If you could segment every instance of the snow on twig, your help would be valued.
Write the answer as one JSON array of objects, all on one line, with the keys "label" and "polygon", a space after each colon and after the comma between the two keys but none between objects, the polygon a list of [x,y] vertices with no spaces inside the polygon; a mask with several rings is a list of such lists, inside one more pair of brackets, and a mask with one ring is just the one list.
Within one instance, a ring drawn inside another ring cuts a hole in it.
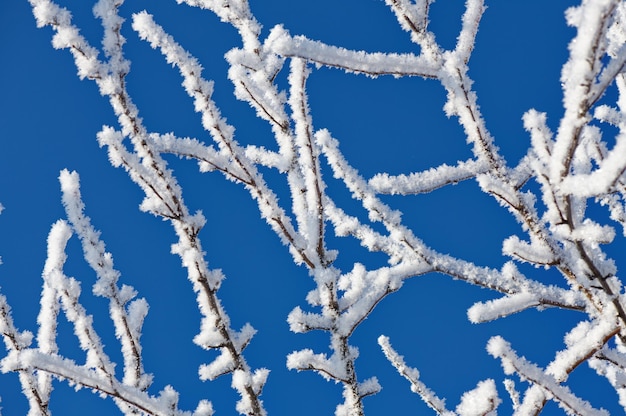
[{"label": "snow on twig", "polygon": [[[274,26],[265,38],[247,0],[177,0],[210,11],[238,32],[242,43],[225,54],[236,97],[250,105],[259,118],[267,122],[276,141],[274,150],[247,143],[255,137],[237,137],[213,97],[213,82],[202,78],[202,65],[144,11],[133,15],[132,28],[180,72],[183,85],[214,144],[146,129],[125,83],[131,67],[123,52],[121,0],[99,0],[93,10],[103,27],[102,56],[80,33],[67,10],[48,0],[30,0],[38,25],[54,28],[53,47],[71,51],[80,78],[93,80],[110,103],[120,126],[103,128],[97,137],[115,167],[123,167],[146,195],[140,209],[170,222],[177,237],[171,252],[179,256],[195,291],[202,321],[195,343],[206,349],[217,349],[217,357],[199,368],[199,377],[206,381],[230,373],[232,388],[242,396],[235,408],[242,414],[266,415],[260,397],[270,370],[250,368],[243,353],[256,332],[250,323],[235,331],[218,294],[224,274],[209,267],[199,236],[206,222],[201,212],[192,214],[184,201],[182,189],[162,155],[168,153],[197,161],[201,172],[218,172],[245,188],[257,204],[261,216],[289,250],[295,263],[304,266],[316,285],[306,298],[313,311],[296,306],[287,318],[292,332],[325,331],[330,339],[330,354],[302,348],[287,355],[289,369],[311,370],[342,385],[344,402],[337,406],[336,415],[363,416],[363,398],[381,390],[376,376],[359,381],[357,370],[358,349],[350,343],[352,334],[384,298],[403,287],[404,279],[436,272],[498,292],[501,298],[477,303],[467,311],[471,322],[486,322],[531,308],[559,307],[588,317],[566,335],[566,346],[544,370],[519,356],[501,337],[491,338],[488,352],[501,360],[507,374],[515,373],[532,384],[521,401],[512,380],[505,381],[516,415],[539,410],[552,398],[570,414],[607,414],[574,395],[565,385],[570,373],[586,361],[612,384],[626,409],[626,361],[622,352],[626,336],[626,308],[617,266],[602,249],[617,238],[612,226],[595,221],[586,210],[592,197],[608,208],[611,218],[626,230],[626,163],[626,76],[626,5],[618,0],[586,0],[566,13],[569,24],[578,30],[562,73],[564,113],[554,134],[548,126],[547,115],[531,109],[522,118],[532,143],[525,157],[512,169],[501,154],[481,112],[468,67],[486,4],[481,0],[467,0],[454,50],[443,50],[429,26],[431,0],[385,0],[400,25],[419,49],[419,54],[354,51],[291,34],[281,25]],[[38,324],[37,348],[30,348],[31,333],[16,330],[5,298],[0,294],[0,324],[9,355],[2,360],[2,371],[17,371],[33,414],[46,414],[53,376],[112,396],[123,412],[178,415],[178,393],[168,386],[155,398],[146,393],[151,379],[142,366],[141,329],[148,307],[130,286],[118,284],[120,274],[113,266],[113,259],[83,209],[77,174],[63,171],[60,177],[67,219],[54,224],[50,233]],[[381,171],[367,181],[345,158],[337,141],[326,128],[317,127],[309,101],[308,78],[321,66],[369,76],[416,76],[439,82],[447,94],[445,113],[457,117],[474,156],[451,166],[443,164],[418,172],[391,175]],[[435,251],[403,222],[401,213],[383,196],[428,193],[472,178],[520,223],[521,234],[503,239],[502,253],[512,259],[499,270]],[[99,278],[93,292],[107,299],[124,361],[124,379],[119,382],[86,310],[80,303],[80,283],[64,274],[65,246],[73,231],[81,241],[85,258]],[[484,380],[463,395],[454,413],[419,378],[419,371],[409,368],[383,335],[378,341],[387,359],[431,408],[441,415],[493,415],[500,403],[493,379]],[[339,253],[329,248],[328,224],[338,237],[353,236],[367,251],[385,254],[389,265],[370,269],[356,258],[343,271],[335,263]],[[57,316],[67,314],[87,358],[84,367],[62,356],[56,343]],[[354,217],[326,187],[327,172],[342,183],[368,214]],[[515,262],[558,271],[568,288],[548,284],[517,269]],[[286,203],[264,179],[265,167],[276,171],[287,182]],[[596,104],[615,81],[618,91],[617,108]],[[597,121],[612,124],[619,130],[611,147]],[[214,410],[203,400],[194,414],[209,415]],[[281,70],[288,70],[286,91],[281,89]]]}]

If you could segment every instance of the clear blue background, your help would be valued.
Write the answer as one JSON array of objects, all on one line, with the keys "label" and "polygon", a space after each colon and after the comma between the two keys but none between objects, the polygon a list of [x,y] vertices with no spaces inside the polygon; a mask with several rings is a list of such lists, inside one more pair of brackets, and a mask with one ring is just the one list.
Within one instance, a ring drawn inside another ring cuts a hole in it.
[{"label": "clear blue background", "polygon": [[[70,53],[51,48],[51,29],[37,30],[27,1],[5,0],[0,7],[0,200],[6,209],[0,217],[0,287],[12,306],[17,327],[35,332],[46,236],[53,221],[64,217],[57,177],[62,168],[79,171],[87,211],[113,254],[124,283],[133,285],[151,306],[143,336],[146,371],[154,373],[153,395],[169,383],[181,393],[181,408],[192,410],[200,398],[209,398],[220,415],[235,414],[236,394],[230,388],[229,376],[207,384],[197,379],[197,367],[215,356],[190,342],[200,326],[192,291],[178,258],[168,252],[175,235],[168,224],[137,210],[143,195],[122,170],[112,168],[94,137],[103,124],[118,126],[110,108],[91,81],[79,81]],[[286,316],[296,306],[306,306],[305,295],[314,286],[305,269],[294,265],[286,250],[258,214],[258,209],[245,190],[216,173],[200,175],[194,162],[169,160],[184,188],[184,197],[191,210],[202,209],[209,221],[201,236],[211,268],[222,268],[227,277],[220,294],[236,329],[248,321],[259,331],[245,353],[251,367],[272,369],[262,397],[270,415],[330,415],[341,398],[341,388],[312,373],[287,371],[284,357],[293,350],[310,347],[321,353],[327,350],[328,335],[289,333]],[[385,333],[411,366],[419,367],[424,381],[454,409],[462,393],[486,378],[495,378],[504,402],[499,413],[511,413],[508,397],[501,387],[502,369],[483,349],[491,335],[502,334],[520,354],[544,367],[563,345],[562,337],[583,315],[556,310],[530,311],[489,324],[471,325],[465,311],[476,301],[492,298],[495,294],[440,275],[430,275],[409,280],[401,291],[385,299],[355,333],[352,342],[362,351],[356,367],[361,379],[377,376],[384,391],[364,401],[368,415],[429,411],[383,357],[375,338]],[[308,85],[315,128],[328,128],[339,141],[346,158],[367,178],[377,172],[408,173],[472,157],[456,119],[447,119],[442,110],[446,94],[437,81],[417,79],[369,78],[325,68],[313,71]],[[549,124],[555,129],[561,113],[560,68],[567,59],[566,45],[575,32],[564,24],[563,12],[572,1],[488,1],[469,69],[487,125],[512,166],[525,154],[529,141],[520,118],[530,107],[549,112]],[[501,239],[521,231],[509,215],[471,181],[421,196],[384,198],[393,207],[403,210],[405,222],[433,249],[498,269],[506,259],[501,254]],[[281,23],[292,33],[333,44],[366,51],[418,52],[382,0],[249,0],[266,36],[272,26]],[[273,146],[269,129],[245,103],[234,100],[223,54],[240,43],[236,33],[212,14],[167,0],[152,1],[128,0],[121,10],[127,16],[146,8],[164,28],[203,63],[206,78],[216,80],[215,100],[235,128],[238,141]],[[149,130],[208,140],[174,69],[135,35],[128,20],[123,29],[132,66],[127,85]],[[89,310],[113,360],[121,361],[104,300],[91,296],[94,273],[84,264],[77,239],[71,240],[66,273],[82,281],[84,304]],[[65,382],[56,382],[50,407],[55,415],[116,414],[116,406],[85,390],[76,394]],[[584,366],[571,375],[572,389],[593,404],[619,414],[616,397],[609,385]],[[440,0],[432,6],[431,27],[443,47],[452,48],[461,25],[462,0]],[[15,374],[0,375],[0,393],[4,415],[26,414],[27,408]],[[347,271],[355,261],[380,266],[382,258],[367,253],[353,241],[331,239],[329,247],[343,250],[337,264]],[[95,47],[100,44],[101,27],[84,1],[66,1],[83,33]],[[68,324],[61,318],[59,341],[61,353],[82,362],[83,356]],[[363,213],[344,188],[325,170],[330,193],[357,215]],[[289,200],[284,179],[271,172],[267,178],[285,202]],[[525,268],[529,275],[547,283],[560,282],[554,273]],[[546,414],[561,413],[552,403]]]}]

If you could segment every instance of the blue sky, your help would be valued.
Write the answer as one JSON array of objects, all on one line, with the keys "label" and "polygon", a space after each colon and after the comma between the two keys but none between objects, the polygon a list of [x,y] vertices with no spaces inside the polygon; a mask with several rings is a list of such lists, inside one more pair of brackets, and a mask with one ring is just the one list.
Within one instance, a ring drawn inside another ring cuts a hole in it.
[{"label": "blue sky", "polygon": [[[137,210],[143,194],[121,169],[113,169],[94,138],[103,124],[117,126],[111,109],[92,82],[79,80],[69,52],[52,49],[50,29],[37,29],[27,1],[10,0],[0,3],[0,92],[0,201],[5,208],[0,218],[0,287],[12,306],[18,328],[35,330],[46,237],[52,222],[64,217],[57,177],[62,168],[79,171],[87,212],[113,255],[123,282],[133,285],[151,306],[143,336],[146,370],[155,374],[153,394],[170,383],[181,393],[181,408],[192,410],[200,397],[212,400],[219,415],[234,414],[235,396],[227,376],[209,384],[197,381],[197,367],[214,356],[191,343],[200,323],[192,291],[178,258],[168,252],[176,237],[168,224]],[[286,370],[285,355],[298,348],[327,349],[327,334],[290,334],[285,317],[296,306],[302,306],[313,283],[303,268],[298,267],[263,220],[246,190],[216,174],[200,174],[194,162],[168,159],[180,180],[189,208],[202,209],[209,222],[201,235],[211,268],[222,268],[227,277],[220,294],[235,328],[249,322],[259,331],[246,352],[250,365],[272,369],[262,397],[270,415],[309,415],[332,414],[342,389],[314,374]],[[355,333],[352,342],[361,349],[357,372],[362,379],[377,375],[384,391],[365,400],[367,414],[377,415],[425,410],[425,406],[383,358],[375,339],[385,333],[409,364],[420,369],[424,381],[454,408],[462,393],[484,378],[504,379],[499,363],[486,353],[485,344],[492,335],[502,334],[519,353],[543,366],[562,345],[562,336],[583,316],[556,310],[530,311],[489,324],[471,325],[464,312],[476,301],[492,298],[493,294],[438,274],[409,280],[401,291],[384,300]],[[418,79],[368,78],[329,69],[314,70],[309,81],[310,104],[315,128],[329,128],[349,161],[367,178],[377,172],[407,173],[471,157],[457,120],[446,118],[442,110],[446,93],[437,82]],[[549,124],[554,128],[562,112],[559,76],[573,30],[565,25],[563,11],[572,1],[488,1],[469,68],[487,125],[505,156],[514,164],[525,152],[530,142],[520,118],[530,108],[548,112]],[[404,211],[405,221],[431,248],[498,269],[506,259],[500,254],[502,239],[521,230],[504,210],[469,181],[422,196],[385,199],[390,205]],[[366,51],[415,52],[414,47],[382,0],[319,0],[312,2],[285,0],[250,0],[252,10],[267,32],[280,22],[292,33],[333,44]],[[235,32],[209,13],[164,0],[156,2],[128,0],[121,11],[127,15],[145,9],[205,66],[204,77],[215,80],[215,99],[225,117],[236,126],[239,142],[272,145],[270,130],[245,103],[234,100],[223,54],[240,43]],[[129,89],[149,130],[209,140],[175,70],[135,35],[128,21],[124,29],[132,71],[128,78]],[[83,281],[83,298],[113,360],[120,357],[103,301],[89,294],[95,276],[82,259],[76,238],[70,244],[66,273]],[[56,383],[50,407],[56,415],[111,414],[115,406],[84,390],[75,395],[65,383]],[[431,27],[444,47],[452,47],[459,29],[463,1],[441,0],[432,6]],[[583,367],[572,376],[572,388],[596,406],[615,411],[616,398],[606,382]],[[0,394],[5,415],[26,414],[26,401],[20,396],[17,375],[0,375]],[[100,26],[82,2],[67,2],[82,33],[95,45],[99,45]],[[332,240],[343,253],[337,263],[348,271],[354,261],[373,264],[381,260],[365,252],[354,241]],[[60,328],[61,352],[80,361],[82,355],[67,323]],[[269,174],[268,181],[286,201],[284,178]],[[329,178],[329,190],[353,207],[347,192]],[[532,269],[546,282],[558,282],[556,275]],[[501,414],[511,412],[503,388]]]}]

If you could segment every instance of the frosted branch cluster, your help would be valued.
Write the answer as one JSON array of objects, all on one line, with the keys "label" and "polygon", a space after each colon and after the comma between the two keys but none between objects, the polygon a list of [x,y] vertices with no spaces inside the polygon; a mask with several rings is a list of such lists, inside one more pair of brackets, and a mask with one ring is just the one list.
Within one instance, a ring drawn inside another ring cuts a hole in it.
[{"label": "frosted branch cluster", "polygon": [[[505,373],[528,384],[524,392],[509,378],[505,383],[515,415],[538,414],[551,399],[571,415],[606,415],[567,387],[568,376],[585,362],[612,385],[626,410],[626,301],[621,277],[604,247],[626,234],[626,75],[626,3],[615,0],[586,0],[566,12],[567,22],[576,29],[562,73],[564,113],[554,133],[547,125],[547,115],[530,108],[522,120],[532,143],[526,156],[514,167],[502,156],[479,108],[468,65],[485,6],[482,0],[467,0],[456,44],[452,49],[443,48],[429,28],[430,0],[385,0],[386,5],[415,46],[415,53],[363,52],[327,44],[276,26],[265,37],[246,0],[177,0],[210,11],[236,30],[242,43],[225,54],[235,95],[270,126],[276,145],[271,150],[235,136],[235,128],[222,115],[213,95],[213,82],[202,77],[203,66],[145,11],[133,15],[130,27],[180,73],[183,87],[208,134],[200,140],[151,130],[145,126],[127,89],[126,77],[132,68],[124,53],[122,0],[99,0],[93,9],[105,32],[100,49],[90,44],[73,23],[69,12],[50,0],[30,0],[38,26],[53,28],[53,46],[71,52],[80,78],[92,80],[113,107],[118,126],[104,126],[96,138],[114,166],[123,168],[146,195],[139,209],[169,222],[176,240],[170,251],[178,256],[195,293],[201,320],[194,342],[204,349],[217,351],[216,357],[199,368],[199,378],[209,381],[228,374],[240,398],[235,408],[242,415],[266,415],[261,396],[270,370],[250,367],[244,351],[257,331],[249,324],[234,329],[219,294],[223,273],[210,267],[199,234],[206,222],[201,212],[191,213],[183,199],[183,190],[163,156],[170,154],[195,161],[201,173],[219,174],[243,187],[258,206],[261,217],[315,284],[286,318],[293,333],[320,331],[329,335],[329,350],[300,349],[285,357],[289,369],[314,372],[341,385],[344,400],[336,407],[336,415],[363,416],[367,397],[382,389],[375,375],[363,379],[357,372],[358,347],[352,344],[352,334],[384,298],[402,289],[406,280],[434,272],[491,290],[495,298],[471,306],[467,316],[474,324],[494,320],[530,309],[563,308],[582,317],[564,337],[565,346],[544,369],[517,354],[509,342],[497,336],[489,340],[486,351],[501,362]],[[123,414],[192,415],[178,408],[178,393],[168,386],[156,397],[147,392],[153,378],[143,365],[141,335],[149,304],[121,280],[112,258],[84,211],[77,172],[62,171],[60,181],[67,218],[51,225],[36,335],[15,328],[6,298],[0,294],[0,325],[8,354],[0,361],[1,372],[17,372],[32,415],[46,415],[54,377],[112,398]],[[350,76],[420,77],[441,85],[447,95],[444,112],[461,126],[473,156],[469,159],[396,175],[380,172],[367,179],[343,156],[340,137],[316,124],[308,95],[308,77],[324,66],[338,69]],[[402,216],[383,196],[425,194],[471,179],[515,218],[521,230],[503,241],[502,252],[511,259],[498,270],[433,250],[403,221]],[[74,234],[81,242],[85,259],[98,276],[93,293],[106,299],[123,358],[121,378],[80,301],[80,281],[64,275],[65,245]],[[463,394],[454,410],[421,380],[419,370],[409,367],[383,334],[377,339],[388,361],[437,415],[492,415],[503,402],[492,379],[477,381],[476,388]],[[331,247],[335,237],[355,239],[366,251],[383,254],[388,264],[374,269],[353,258],[347,271],[334,264],[340,253]],[[64,356],[56,342],[58,317],[63,314],[72,325],[86,359],[82,365]],[[353,214],[329,193],[323,171],[340,181],[367,215]],[[270,170],[280,174],[289,188],[289,199],[282,202],[263,174]],[[612,221],[602,225],[586,211],[590,200],[605,206]],[[562,285],[546,285],[540,269],[555,270],[563,279]],[[192,414],[212,415],[212,404],[203,399]],[[616,104],[598,103],[608,89],[617,89]],[[615,137],[604,137],[606,123],[617,131]],[[280,72],[287,73],[285,89],[276,78]],[[532,276],[525,275],[527,264],[536,267]]]}]

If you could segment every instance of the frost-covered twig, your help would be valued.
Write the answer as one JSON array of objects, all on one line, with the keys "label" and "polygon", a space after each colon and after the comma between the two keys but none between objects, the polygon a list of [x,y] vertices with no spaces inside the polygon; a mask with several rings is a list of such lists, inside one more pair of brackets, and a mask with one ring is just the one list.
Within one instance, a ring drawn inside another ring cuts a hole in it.
[{"label": "frost-covered twig", "polygon": [[[122,47],[124,40],[120,33],[120,20],[117,11],[121,3],[102,0],[95,9],[97,15],[101,17],[105,33],[105,50],[110,59],[106,65],[94,56],[92,61],[98,63],[87,68],[79,58],[75,59],[77,67],[98,83],[102,94],[107,95],[122,127],[122,134],[106,127],[99,136],[100,143],[109,147],[109,154],[114,165],[125,167],[131,177],[147,193],[141,209],[170,220],[179,239],[178,243],[173,246],[173,252],[179,255],[197,294],[199,307],[203,317],[202,330],[194,341],[206,348],[223,348],[229,355],[229,372],[241,371],[262,386],[263,382],[249,368],[241,352],[248,342],[240,342],[239,338],[251,337],[253,331],[244,331],[241,335],[230,328],[229,320],[216,295],[222,275],[208,269],[198,235],[204,221],[202,214],[190,215],[183,201],[180,187],[164,161],[151,145],[148,133],[138,116],[138,112],[126,90],[125,77],[129,69],[129,64],[123,57]],[[73,37],[64,37],[55,43],[56,47],[68,48],[80,55],[91,48],[71,24],[69,14],[52,3],[45,0],[33,0],[33,5],[40,25],[50,25],[59,33],[72,33]],[[242,396],[238,411],[260,415],[265,413],[259,398],[261,388],[245,382],[234,386]],[[128,137],[134,148],[134,153],[129,152],[120,141],[124,136]],[[37,10],[44,10],[37,15]]]},{"label": "frost-covered twig", "polygon": [[505,373],[510,374],[517,373],[525,380],[532,382],[544,392],[554,397],[558,404],[572,414],[579,415],[603,415],[608,416],[607,411],[594,409],[589,403],[577,397],[566,387],[560,384],[552,375],[545,372],[540,368],[523,358],[517,356],[516,352],[512,350],[509,344],[500,337],[493,337],[488,344],[488,352],[495,357],[501,360]]},{"label": "frost-covered twig", "polygon": [[[124,380],[120,382],[115,376],[114,365],[104,351],[103,345],[92,324],[92,319],[80,302],[80,285],[75,279],[65,276],[63,269],[66,257],[65,247],[72,234],[70,226],[65,221],[58,221],[52,226],[48,240],[48,256],[43,274],[44,282],[39,320],[40,329],[37,337],[38,349],[28,348],[28,335],[18,333],[13,326],[5,299],[1,296],[3,333],[10,354],[0,362],[2,372],[18,371],[30,403],[30,414],[48,414],[52,376],[68,380],[78,387],[86,387],[112,397],[120,409],[126,414],[137,414],[138,411],[156,415],[183,415],[177,408],[177,393],[169,386],[159,398],[153,398],[145,392],[152,378],[143,372],[140,362],[139,328],[148,307],[142,299],[134,306],[124,307],[135,295],[132,288],[125,286],[120,290],[116,284],[118,273],[106,276],[99,273],[101,281],[93,287],[96,293],[110,298],[111,302],[120,301],[120,305],[113,304],[111,316],[118,331],[123,330],[127,333],[118,333],[126,366]],[[68,216],[74,221],[73,225],[86,244],[85,256],[95,269],[112,271],[112,256],[104,251],[104,244],[100,242],[95,231],[83,213],[83,205],[78,187],[78,176],[63,171],[62,179]],[[61,311],[74,326],[74,332],[86,357],[84,365],[78,365],[73,361],[61,356],[56,345],[58,316]],[[202,401],[197,409],[196,415],[212,415],[210,403]],[[96,246],[89,247],[90,242]]]},{"label": "frost-covered twig", "polygon": [[[12,353],[2,361],[2,371],[17,371],[34,370],[43,371],[59,378],[68,380],[82,387],[89,388],[109,396],[136,409],[145,414],[164,416],[180,416],[189,415],[188,412],[179,411],[177,407],[178,395],[169,385],[158,398],[150,396],[142,390],[122,384],[113,378],[109,378],[86,366],[80,366],[70,360],[57,356],[40,352],[34,349],[26,349],[22,351]],[[211,406],[206,402],[201,402],[193,416],[207,416],[212,414]]]},{"label": "frost-covered twig", "polygon": [[444,400],[440,398],[432,391],[419,379],[420,375],[418,370],[407,366],[403,357],[396,352],[391,345],[387,336],[379,336],[378,343],[381,347],[386,357],[398,372],[411,383],[411,391],[419,395],[422,400],[439,415],[448,416],[460,415],[461,416],[467,416],[484,415],[495,416],[497,407],[501,402],[498,396],[494,381],[490,379],[480,382],[476,388],[463,394],[461,402],[453,412],[447,409]]},{"label": "frost-covered twig", "polygon": [[373,76],[387,75],[402,76],[409,76],[436,77],[438,68],[422,57],[409,54],[369,53],[361,51],[352,51],[342,48],[326,45],[320,42],[310,40],[303,36],[292,37],[284,28],[278,26],[273,28],[268,38],[267,47],[275,53],[285,57],[297,57],[321,65],[340,68],[348,72],[361,73]]},{"label": "frost-covered twig", "polygon": [[[501,293],[503,297],[474,305],[467,313],[472,322],[483,322],[532,308],[558,307],[585,314],[588,319],[569,332],[567,346],[544,371],[520,358],[503,340],[493,337],[488,350],[532,384],[522,401],[511,382],[507,385],[517,415],[533,407],[538,413],[552,396],[574,415],[599,413],[562,385],[573,370],[586,361],[608,378],[625,402],[623,344],[626,339],[626,304],[615,264],[601,248],[616,238],[612,227],[595,222],[585,210],[591,196],[609,208],[611,217],[626,229],[626,183],[623,153],[626,148],[626,84],[623,73],[626,57],[626,5],[618,0],[587,0],[567,12],[568,23],[578,28],[562,78],[565,111],[555,135],[548,129],[547,116],[531,109],[523,118],[531,139],[531,148],[515,168],[511,168],[498,149],[479,108],[468,66],[485,6],[484,0],[467,0],[456,45],[450,51],[442,47],[428,27],[431,0],[385,0],[403,30],[409,33],[420,54],[371,53],[351,50],[292,35],[281,25],[273,27],[266,39],[246,0],[178,0],[210,11],[238,31],[242,45],[225,54],[236,97],[248,103],[270,126],[278,147],[274,150],[239,143],[213,98],[213,83],[201,78],[202,66],[144,11],[133,16],[133,28],[181,72],[184,86],[214,143],[150,132],[143,124],[127,90],[125,78],[131,68],[123,53],[121,0],[98,0],[93,13],[103,22],[103,58],[79,33],[68,12],[48,0],[30,0],[39,26],[50,25],[55,31],[54,46],[71,50],[80,77],[95,80],[102,94],[108,97],[121,127],[105,127],[97,137],[115,166],[122,166],[146,194],[141,209],[171,222],[178,240],[171,250],[180,257],[195,290],[202,318],[201,331],[194,341],[203,348],[219,350],[217,358],[199,369],[204,380],[232,373],[232,385],[242,396],[236,408],[242,414],[265,415],[260,396],[269,370],[251,370],[242,354],[255,332],[250,324],[235,332],[217,294],[223,275],[209,268],[198,236],[206,221],[201,213],[191,214],[182,197],[182,190],[161,154],[170,153],[198,161],[202,172],[218,171],[247,189],[267,223],[290,251],[295,263],[305,265],[316,286],[306,298],[314,312],[295,307],[288,318],[292,332],[326,331],[330,338],[330,355],[305,348],[288,355],[288,368],[314,371],[343,385],[345,402],[337,407],[337,415],[364,415],[363,398],[381,389],[375,378],[359,382],[356,365],[358,349],[351,344],[351,335],[383,299],[403,286],[403,280],[435,271]],[[55,239],[46,269],[37,350],[29,350],[12,324],[6,303],[1,324],[11,359],[4,360],[7,369],[18,370],[33,409],[46,412],[52,374],[69,378],[118,398],[118,402],[161,415],[164,401],[176,408],[177,396],[168,389],[159,400],[143,394],[150,381],[141,364],[140,332],[147,307],[128,286],[117,287],[118,271],[83,211],[76,175],[63,172],[64,202],[70,223],[82,242],[86,258],[99,277],[95,293],[107,297],[124,358],[124,381],[119,384],[87,315],[78,302],[78,283],[62,274],[63,245],[69,236],[69,226],[63,221],[53,227]],[[346,160],[337,141],[327,129],[316,127],[308,102],[307,81],[314,67],[337,67],[350,74],[415,76],[438,81],[447,92],[446,114],[458,118],[474,156],[453,166],[442,164],[420,172],[393,176],[381,171],[368,181]],[[515,235],[503,240],[503,254],[513,259],[498,270],[434,251],[402,221],[401,214],[380,196],[425,193],[475,177],[482,191],[494,197],[520,224],[525,237]],[[338,254],[329,248],[328,224],[337,237],[353,236],[366,250],[386,254],[389,266],[369,269],[355,258],[347,272],[333,264]],[[62,309],[70,317],[91,365],[90,370],[62,360],[55,343],[56,317]],[[464,395],[456,414],[493,414],[499,403],[493,380],[486,380]],[[409,369],[384,336],[378,340],[390,361],[432,408],[440,414],[451,414],[440,400],[419,381],[417,370]],[[620,131],[609,150],[598,127],[593,125],[592,109],[615,79],[619,91],[618,108],[598,107],[594,119],[615,125]],[[329,169],[368,213],[366,218],[352,215],[327,193],[324,175]],[[568,287],[549,286],[520,272],[513,261],[560,271]],[[274,169],[286,178],[291,205],[280,202],[275,190],[266,183],[260,167]],[[288,66],[287,90],[280,90],[278,73]],[[620,336],[616,350],[609,346],[614,336]],[[534,181],[540,188],[525,185]]]},{"label": "frost-covered twig", "polygon": [[618,394],[619,398],[619,403],[626,410],[626,357],[623,353],[604,346],[604,348],[589,359],[589,366],[595,370],[600,375],[605,377]]},{"label": "frost-covered twig", "polygon": [[[19,380],[22,387],[22,391],[28,400],[29,406],[29,416],[48,416],[50,413],[48,408],[51,388],[50,390],[49,380],[38,378],[36,374],[30,369],[19,369]],[[30,346],[33,335],[29,331],[19,332],[15,326],[11,314],[11,309],[5,296],[0,293],[0,329],[6,349],[9,354],[16,354],[26,349]]]},{"label": "frost-covered twig", "polygon": [[[170,62],[178,66],[184,78],[184,85],[188,94],[195,99],[197,111],[201,113],[204,127],[210,133],[220,149],[219,154],[199,143],[177,139],[170,136],[167,142],[167,151],[182,156],[194,158],[225,173],[229,177],[246,185],[253,198],[257,200],[261,214],[281,238],[285,244],[289,245],[297,261],[304,261],[310,268],[314,265],[290,220],[278,203],[276,196],[266,184],[253,163],[248,158],[245,150],[235,140],[233,136],[234,128],[226,123],[211,97],[212,85],[201,77],[201,68],[195,59],[191,56],[157,25],[147,13],[134,15],[134,27],[144,39],[148,40],[154,47],[158,47]],[[274,164],[281,166],[285,164],[278,155]],[[165,141],[159,140],[162,146]],[[291,145],[284,146],[291,149]]]},{"label": "frost-covered twig", "polygon": [[[92,318],[80,303],[80,285],[76,280],[65,275],[63,269],[66,258],[65,250],[68,241],[72,234],[70,226],[64,221],[57,221],[51,228],[48,238],[48,255],[43,273],[44,283],[44,291],[51,290],[54,295],[47,298],[59,304],[68,320],[73,324],[75,334],[79,341],[80,348],[86,353],[87,359],[86,365],[90,368],[94,368],[99,376],[112,380],[114,376],[114,367],[104,350],[103,345],[92,324]],[[45,315],[41,314],[39,320],[44,329],[51,328],[56,330],[56,323],[50,325],[44,320],[56,320],[58,314]],[[44,341],[43,348],[43,353],[54,354],[46,344],[52,343],[45,337],[38,337]],[[46,313],[49,308],[42,302],[42,308]],[[55,331],[49,331],[49,336],[56,335]]]},{"label": "frost-covered twig", "polygon": [[445,415],[447,416],[454,415],[454,413],[446,409],[445,401],[441,399],[433,392],[419,379],[420,375],[417,369],[409,367],[405,364],[404,358],[395,351],[391,345],[387,336],[379,336],[378,343],[386,357],[401,375],[411,383],[411,390],[418,395],[434,410],[440,415]]},{"label": "frost-covered twig", "polygon": [[124,383],[144,389],[149,385],[151,376],[144,373],[142,363],[140,337],[142,324],[148,310],[147,302],[143,299],[131,300],[137,295],[132,287],[124,285],[120,288],[117,284],[120,274],[113,266],[113,259],[111,254],[105,251],[105,246],[99,237],[99,233],[91,226],[90,218],[84,215],[84,205],[81,198],[78,175],[75,171],[71,173],[65,170],[61,172],[60,180],[63,193],[63,200],[68,218],[81,241],[85,257],[98,276],[98,280],[93,290],[96,294],[109,299],[110,315],[115,326],[116,334],[122,345],[122,351],[124,359]]},{"label": "frost-covered twig", "polygon": [[448,185],[453,184],[476,177],[476,175],[487,172],[487,166],[483,163],[469,160],[464,162],[460,162],[455,166],[449,166],[444,164],[426,171],[407,175],[401,175],[391,176],[387,174],[378,174],[369,180],[369,185],[377,192],[383,194],[394,194],[405,195],[427,193]]}]

